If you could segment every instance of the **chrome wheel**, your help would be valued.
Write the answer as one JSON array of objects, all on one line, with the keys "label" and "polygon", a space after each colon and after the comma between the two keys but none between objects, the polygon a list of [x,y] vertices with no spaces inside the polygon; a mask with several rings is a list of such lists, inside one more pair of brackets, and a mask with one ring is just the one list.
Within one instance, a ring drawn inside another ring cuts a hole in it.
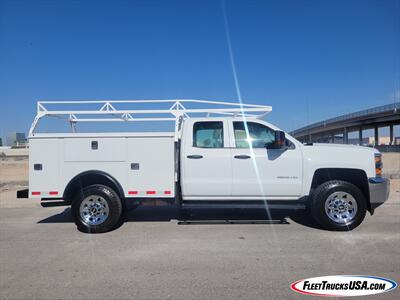
[{"label": "chrome wheel", "polygon": [[351,222],[355,217],[357,213],[357,203],[353,196],[346,192],[334,192],[328,197],[325,203],[325,211],[329,218],[336,223],[343,224],[347,224]]},{"label": "chrome wheel", "polygon": [[80,216],[83,222],[88,225],[98,225],[104,222],[108,218],[109,214],[109,207],[107,201],[103,197],[96,195],[92,195],[85,198],[82,202],[80,206]]}]

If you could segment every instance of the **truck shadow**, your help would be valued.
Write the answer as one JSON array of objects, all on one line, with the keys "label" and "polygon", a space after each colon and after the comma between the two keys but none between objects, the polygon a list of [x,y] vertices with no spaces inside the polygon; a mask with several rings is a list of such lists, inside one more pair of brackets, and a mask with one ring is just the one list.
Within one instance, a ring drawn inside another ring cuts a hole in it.
[{"label": "truck shadow", "polygon": [[[177,220],[179,225],[201,225],[246,224],[272,224],[289,225],[293,222],[312,228],[319,228],[317,224],[304,212],[274,210],[269,212],[263,209],[229,209],[201,208],[180,210],[173,206],[151,207],[144,206],[128,212],[124,215],[124,221],[120,226],[125,222],[169,222],[173,220]],[[69,206],[61,212],[41,220],[37,223],[74,223]]]}]

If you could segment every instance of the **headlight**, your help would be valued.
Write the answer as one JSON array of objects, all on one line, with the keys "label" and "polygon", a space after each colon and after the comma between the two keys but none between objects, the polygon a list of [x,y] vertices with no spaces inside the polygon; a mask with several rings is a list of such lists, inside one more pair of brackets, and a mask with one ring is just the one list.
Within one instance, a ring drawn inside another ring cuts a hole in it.
[{"label": "headlight", "polygon": [[382,165],[383,167],[382,158],[382,154],[380,153],[376,153],[375,156],[375,163],[376,177],[381,177],[382,175]]}]

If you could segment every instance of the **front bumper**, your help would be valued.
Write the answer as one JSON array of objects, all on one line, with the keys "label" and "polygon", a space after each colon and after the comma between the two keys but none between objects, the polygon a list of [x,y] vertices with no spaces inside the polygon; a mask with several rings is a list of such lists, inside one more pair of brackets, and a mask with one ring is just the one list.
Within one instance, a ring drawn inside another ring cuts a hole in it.
[{"label": "front bumper", "polygon": [[377,207],[381,205],[386,201],[388,200],[390,188],[390,180],[386,178],[376,177],[372,178],[369,178],[369,191],[370,195],[371,213],[372,214]]}]

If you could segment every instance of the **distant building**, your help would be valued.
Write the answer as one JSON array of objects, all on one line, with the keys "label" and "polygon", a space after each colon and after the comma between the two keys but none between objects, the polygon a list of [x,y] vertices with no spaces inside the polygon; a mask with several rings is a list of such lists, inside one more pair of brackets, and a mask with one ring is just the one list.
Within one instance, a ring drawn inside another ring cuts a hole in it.
[{"label": "distant building", "polygon": [[[361,144],[362,145],[372,145],[372,143],[369,137],[363,137]],[[348,140],[348,144],[358,145],[359,143],[359,139],[357,138],[349,138]],[[340,140],[343,141],[343,139]]]},{"label": "distant building", "polygon": [[[375,137],[363,137],[362,141],[362,145],[375,145]],[[386,136],[383,136],[379,137],[379,145],[390,145],[390,137]],[[349,138],[348,140],[348,144],[352,144],[357,145],[359,144],[359,139],[357,138]],[[394,137],[393,145],[400,145],[400,137]]]},{"label": "distant building", "polygon": [[16,133],[9,133],[6,138],[6,144],[7,146],[16,147],[26,147],[27,143],[27,140],[25,136],[25,133],[18,133],[14,132]]}]

